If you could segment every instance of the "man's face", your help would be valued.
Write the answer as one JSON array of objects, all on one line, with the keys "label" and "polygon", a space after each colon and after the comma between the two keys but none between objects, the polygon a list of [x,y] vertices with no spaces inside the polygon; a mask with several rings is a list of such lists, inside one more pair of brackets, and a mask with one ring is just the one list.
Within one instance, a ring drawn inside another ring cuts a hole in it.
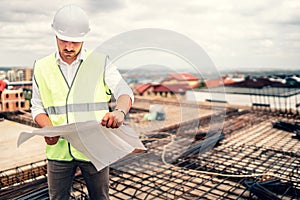
[{"label": "man's face", "polygon": [[56,37],[57,39],[57,43],[60,55],[63,61],[69,64],[71,64],[75,59],[76,61],[77,56],[79,53],[82,47],[83,42],[77,42],[65,41],[60,39]]}]

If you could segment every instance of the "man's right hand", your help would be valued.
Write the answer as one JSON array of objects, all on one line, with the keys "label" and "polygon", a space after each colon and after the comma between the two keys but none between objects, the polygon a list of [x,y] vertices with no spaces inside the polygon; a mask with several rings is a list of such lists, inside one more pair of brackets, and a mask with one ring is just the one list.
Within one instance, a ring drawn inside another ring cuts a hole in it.
[{"label": "man's right hand", "polygon": [[56,136],[54,137],[44,137],[45,141],[48,145],[55,145],[57,142],[60,136]]},{"label": "man's right hand", "polygon": [[[41,128],[49,126],[52,126],[52,124],[50,119],[46,113],[41,113],[37,115],[34,120],[39,126]],[[49,145],[55,145],[57,142],[60,136],[51,137],[47,137],[45,136],[44,138],[46,143]]]}]

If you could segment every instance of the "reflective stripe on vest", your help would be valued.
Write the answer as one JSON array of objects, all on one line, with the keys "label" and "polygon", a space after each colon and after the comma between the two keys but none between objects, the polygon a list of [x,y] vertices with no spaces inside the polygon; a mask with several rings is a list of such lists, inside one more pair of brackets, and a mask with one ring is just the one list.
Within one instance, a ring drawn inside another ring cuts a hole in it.
[{"label": "reflective stripe on vest", "polygon": [[107,103],[101,102],[97,102],[99,103],[90,103],[72,104],[68,104],[66,109],[66,106],[53,106],[46,108],[46,113],[49,115],[53,115],[66,114],[68,110],[68,112],[87,112],[101,110],[107,110]]},{"label": "reflective stripe on vest", "polygon": [[[107,93],[108,89],[104,82],[104,71],[106,56],[98,53],[94,53],[89,55],[87,59],[79,66],[71,85],[69,86],[59,67],[56,62],[55,55],[54,53],[40,60],[36,61],[34,68],[34,80],[36,81],[45,110],[54,126],[67,124],[81,121],[94,120],[101,121],[102,117],[108,112],[108,107],[107,103],[111,97]],[[75,159],[88,161],[87,157],[73,147],[64,139],[60,138],[57,144],[53,145],[47,145],[46,150],[46,155],[49,160],[60,160],[69,161]]]}]

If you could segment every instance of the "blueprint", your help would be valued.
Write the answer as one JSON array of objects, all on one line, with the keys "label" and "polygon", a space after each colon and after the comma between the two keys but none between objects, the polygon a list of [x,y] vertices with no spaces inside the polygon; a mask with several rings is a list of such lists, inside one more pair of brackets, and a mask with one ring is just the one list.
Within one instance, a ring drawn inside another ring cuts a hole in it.
[{"label": "blueprint", "polygon": [[23,143],[32,137],[37,135],[40,136],[45,136],[49,137],[58,136],[65,138],[70,144],[78,150],[85,154],[91,161],[97,169],[98,171],[122,158],[131,153],[137,151],[145,151],[146,149],[140,140],[138,134],[134,130],[127,126],[123,125],[116,129],[107,128],[103,126],[96,120],[81,122],[66,125],[56,126],[52,126],[46,127],[28,132],[21,132],[18,139],[17,144],[18,147]]}]

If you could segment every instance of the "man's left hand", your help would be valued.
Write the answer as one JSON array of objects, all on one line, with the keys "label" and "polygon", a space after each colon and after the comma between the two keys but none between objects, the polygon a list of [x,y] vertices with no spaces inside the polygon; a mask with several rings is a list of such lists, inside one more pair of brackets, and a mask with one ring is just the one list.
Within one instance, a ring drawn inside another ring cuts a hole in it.
[{"label": "man's left hand", "polygon": [[125,116],[124,115],[121,111],[115,110],[112,112],[110,112],[106,113],[104,117],[102,119],[102,123],[101,121],[102,126],[106,126],[108,128],[117,128],[121,126],[123,124]]}]

